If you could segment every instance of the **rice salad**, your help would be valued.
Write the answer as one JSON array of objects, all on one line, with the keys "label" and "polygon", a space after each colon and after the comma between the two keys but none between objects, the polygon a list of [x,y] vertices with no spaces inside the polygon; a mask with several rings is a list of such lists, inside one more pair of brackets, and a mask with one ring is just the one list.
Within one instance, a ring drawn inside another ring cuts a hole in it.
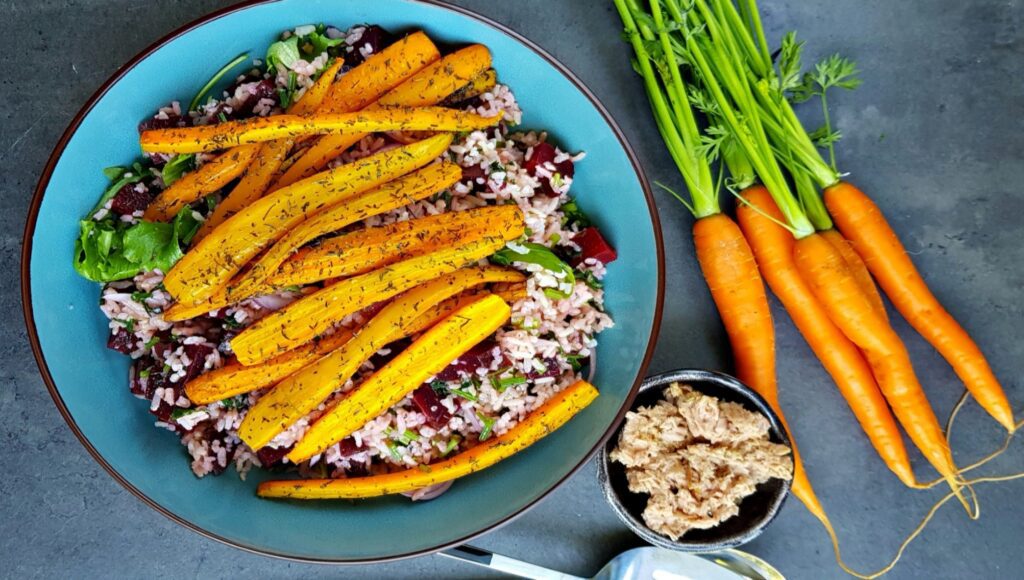
[{"label": "rice salad", "polygon": [[[263,392],[259,390],[206,405],[194,405],[185,394],[184,384],[233,360],[229,340],[257,320],[332,282],[287,288],[180,322],[164,321],[163,314],[174,302],[161,280],[173,261],[126,275],[102,285],[99,307],[109,321],[108,347],[131,357],[130,391],[145,402],[158,427],[176,433],[187,452],[192,471],[199,477],[223,472],[232,465],[242,478],[253,467],[296,470],[302,475],[329,478],[358,477],[426,465],[506,432],[540,405],[594,368],[596,335],[614,324],[604,309],[603,277],[615,254],[569,196],[576,166],[585,155],[563,151],[549,141],[546,133],[518,129],[523,115],[510,88],[499,83],[480,95],[449,105],[487,116],[501,114],[503,121],[495,128],[458,134],[445,155],[463,169],[462,181],[437,195],[364,220],[344,231],[493,205],[516,204],[525,216],[525,235],[490,259],[526,274],[525,291],[512,305],[511,321],[404,399],[345,439],[298,466],[289,463],[285,455],[325,410],[396,355],[410,340],[393,343],[362,364],[357,373],[314,411],[293,424],[256,452],[239,439],[238,426]],[[358,26],[345,30],[321,25],[300,27],[283,33],[275,46],[299,47],[298,58],[284,56],[273,48],[216,98],[209,98],[194,108],[172,101],[140,125],[140,129],[195,126],[279,113],[302,96],[334,58],[345,59],[340,76],[395,39],[378,26]],[[147,204],[173,180],[211,160],[212,154],[185,155],[148,154],[131,166],[107,170],[113,186],[82,224],[83,236],[88,228],[126,228],[140,223]],[[371,134],[331,162],[332,168],[407,143],[416,136],[393,132]],[[196,229],[221,201],[219,192],[191,205],[191,212],[174,220],[167,234],[187,250],[186,231]],[[379,304],[348,316],[334,328],[358,329],[383,305]],[[568,268],[517,260],[541,247]],[[408,495],[425,500],[440,491],[425,489]]]}]

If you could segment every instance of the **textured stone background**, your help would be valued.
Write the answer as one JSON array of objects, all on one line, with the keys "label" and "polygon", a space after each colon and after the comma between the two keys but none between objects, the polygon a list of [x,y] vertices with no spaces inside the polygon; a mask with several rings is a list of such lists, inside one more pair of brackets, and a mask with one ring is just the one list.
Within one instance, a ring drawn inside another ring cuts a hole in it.
[{"label": "textured stone background", "polygon": [[[975,335],[1014,401],[1022,401],[1022,325],[1024,177],[1024,61],[1021,0],[788,0],[762,1],[764,16],[774,39],[782,29],[798,28],[817,56],[840,50],[860,62],[865,83],[859,91],[835,98],[835,115],[846,136],[840,147],[841,166],[880,203],[935,291]],[[38,375],[22,327],[17,276],[21,235],[30,195],[52,146],[81,104],[121,64],[171,29],[226,4],[219,0],[144,2],[137,0],[0,0],[0,38],[4,38],[4,74],[0,80],[0,267],[0,316],[4,320],[0,352],[0,515],[0,577],[409,577],[480,577],[480,570],[432,556],[378,567],[340,568],[289,563],[252,555],[212,542],[171,523],[121,489],[92,461],[61,420]],[[782,397],[814,483],[841,534],[846,558],[860,569],[876,568],[940,493],[903,490],[874,455],[840,396],[783,313],[777,310]],[[682,185],[657,136],[639,83],[632,73],[610,2],[587,0],[457,0],[531,37],[574,70],[603,100],[633,143],[653,180]],[[522,518],[477,542],[480,546],[579,574],[593,574],[610,556],[640,543],[620,525],[600,497],[592,465]],[[1024,483],[981,486],[982,520],[972,524],[952,504],[943,509],[891,578],[979,578],[1016,576],[1023,565],[1020,497]],[[663,330],[652,372],[681,367],[730,368],[724,335],[694,261],[686,211],[667,196],[659,196],[668,256],[668,293]],[[775,524],[747,549],[769,560],[790,578],[840,577],[822,529],[796,501],[790,501]],[[945,362],[896,317],[936,411],[943,418],[962,389]],[[1000,435],[996,426],[971,405],[954,444],[962,462],[997,446]],[[1024,465],[1019,445],[990,470],[1004,474]]]}]

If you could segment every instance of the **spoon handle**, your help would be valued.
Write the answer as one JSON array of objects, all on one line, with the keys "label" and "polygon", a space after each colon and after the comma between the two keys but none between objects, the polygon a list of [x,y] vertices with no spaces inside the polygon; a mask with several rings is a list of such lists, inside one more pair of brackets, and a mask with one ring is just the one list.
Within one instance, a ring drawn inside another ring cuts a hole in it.
[{"label": "spoon handle", "polygon": [[514,576],[539,580],[584,580],[579,577],[570,575],[511,558],[468,545],[463,545],[440,551],[439,555],[485,567]]}]

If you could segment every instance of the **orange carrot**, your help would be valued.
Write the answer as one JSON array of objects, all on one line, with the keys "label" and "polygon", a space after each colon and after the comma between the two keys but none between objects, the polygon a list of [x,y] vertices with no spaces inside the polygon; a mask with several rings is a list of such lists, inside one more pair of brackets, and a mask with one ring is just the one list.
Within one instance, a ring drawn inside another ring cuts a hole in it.
[{"label": "orange carrot", "polygon": [[843,257],[855,280],[872,304],[873,308],[884,318],[888,321],[888,314],[886,310],[880,293],[865,263],[853,248],[849,241],[838,231],[833,228],[818,232],[836,248]]},{"label": "orange carrot", "polygon": [[1010,432],[1015,430],[1012,410],[1002,388],[981,351],[967,333],[943,307],[929,289],[894,232],[875,203],[856,187],[843,181],[825,190],[825,203],[843,234],[850,241],[899,312],[948,361],[967,388],[983,408]]},{"label": "orange carrot", "polygon": [[795,241],[794,256],[801,274],[836,325],[865,352],[879,385],[900,423],[915,444],[941,475],[948,481],[955,491],[959,490],[956,468],[942,430],[927,400],[915,374],[905,346],[885,319],[880,317],[857,283],[841,254],[826,240],[815,233]]},{"label": "orange carrot", "polygon": [[783,304],[810,347],[833,379],[879,455],[904,484],[912,486],[916,483],[898,427],[862,353],[829,318],[828,314],[801,276],[793,259],[794,237],[773,219],[781,223],[784,219],[767,190],[760,185],[744,190],[741,196],[747,203],[738,207],[737,216],[742,230],[751,247],[760,270],[770,288]]},{"label": "orange carrot", "polygon": [[[737,377],[763,397],[785,423],[778,399],[776,376],[774,331],[766,293],[751,250],[737,225],[726,215],[719,213],[697,220],[693,232],[698,261],[724,324],[732,347]],[[806,475],[796,446],[793,442],[794,469],[792,491],[818,519],[827,525],[828,519]]]},{"label": "orange carrot", "polygon": [[180,209],[223,187],[243,173],[260,150],[260,145],[252,144],[233,148],[194,171],[186,174],[160,193],[145,211],[144,218],[149,221],[167,221],[173,218]]}]

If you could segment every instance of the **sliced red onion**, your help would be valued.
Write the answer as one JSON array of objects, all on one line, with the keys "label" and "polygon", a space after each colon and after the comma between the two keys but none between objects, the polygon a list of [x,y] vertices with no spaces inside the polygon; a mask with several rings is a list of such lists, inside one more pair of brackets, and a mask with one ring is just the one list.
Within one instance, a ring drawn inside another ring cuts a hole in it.
[{"label": "sliced red onion", "polygon": [[454,480],[450,480],[436,485],[418,489],[408,492],[403,492],[402,495],[408,497],[413,501],[428,501],[436,498],[448,490],[454,482]]},{"label": "sliced red onion", "polygon": [[276,311],[286,306],[295,301],[296,296],[292,295],[287,296],[279,294],[259,296],[251,300],[251,301],[267,311]]}]

